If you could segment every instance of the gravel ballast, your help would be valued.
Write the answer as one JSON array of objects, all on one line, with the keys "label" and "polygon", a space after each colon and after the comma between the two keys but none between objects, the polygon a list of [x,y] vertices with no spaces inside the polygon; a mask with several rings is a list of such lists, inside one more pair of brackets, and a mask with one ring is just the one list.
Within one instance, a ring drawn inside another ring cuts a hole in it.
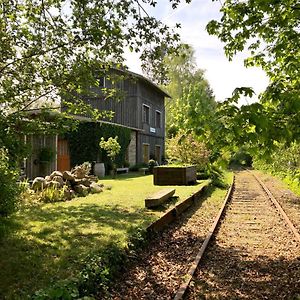
[{"label": "gravel ballast", "polygon": [[201,200],[186,212],[176,221],[165,229],[163,232],[153,239],[147,249],[138,254],[132,264],[114,286],[113,290],[110,293],[110,299],[169,299],[173,298],[191,264],[218,212],[222,204],[227,191],[218,189],[213,193],[213,197],[209,196]]},{"label": "gravel ballast", "polygon": [[260,186],[251,174],[245,171],[236,172],[236,188],[223,220],[216,235],[197,271],[186,298],[191,299],[297,299],[300,295],[300,248],[292,234]]}]

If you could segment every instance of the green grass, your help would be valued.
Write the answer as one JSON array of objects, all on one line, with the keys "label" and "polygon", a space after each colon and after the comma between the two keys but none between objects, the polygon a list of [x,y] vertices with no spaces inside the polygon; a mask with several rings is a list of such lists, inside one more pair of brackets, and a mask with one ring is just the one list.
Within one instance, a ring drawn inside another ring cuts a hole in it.
[{"label": "green grass", "polygon": [[[152,176],[139,176],[130,174],[128,175],[120,175],[114,180],[110,179],[100,180],[106,185],[112,186],[112,190],[106,190],[100,194],[96,194],[81,198],[76,198],[71,201],[23,207],[4,224],[8,232],[0,242],[0,298],[17,299],[23,299],[38,289],[46,287],[59,280],[69,278],[81,269],[83,260],[88,254],[99,251],[112,241],[118,241],[125,246],[128,233],[136,226],[145,227],[160,216],[168,207],[153,212],[144,208],[144,199],[149,195],[163,188],[152,184]],[[177,201],[186,198],[193,192],[199,189],[204,182],[191,186],[176,186],[176,195],[180,197]]]},{"label": "green grass", "polygon": [[289,175],[288,174],[285,178],[281,178],[281,179],[284,183],[287,188],[288,188],[297,195],[300,196],[300,186],[298,177],[297,179],[296,179]]}]

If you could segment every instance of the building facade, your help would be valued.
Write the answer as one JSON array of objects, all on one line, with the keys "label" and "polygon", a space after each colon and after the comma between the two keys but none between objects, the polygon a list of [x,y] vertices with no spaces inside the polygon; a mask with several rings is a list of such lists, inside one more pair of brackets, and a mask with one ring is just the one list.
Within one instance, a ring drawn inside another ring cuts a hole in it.
[{"label": "building facade", "polygon": [[[131,141],[128,151],[128,160],[131,165],[138,163],[148,163],[149,159],[154,159],[160,163],[164,157],[165,147],[165,98],[170,96],[157,86],[144,77],[138,74],[130,72],[126,72],[127,76],[123,81],[118,83],[120,89],[124,91],[125,97],[121,101],[109,100],[102,100],[96,97],[85,99],[95,109],[112,111],[115,115],[110,121],[111,123],[127,127],[132,130]],[[103,86],[111,87],[110,82],[104,79]]]},{"label": "building facade", "polygon": [[[151,158],[161,163],[165,152],[165,98],[170,96],[162,90],[156,85],[141,75],[131,72],[122,72],[114,69],[114,72],[125,73],[124,78],[117,83],[117,87],[125,96],[119,101],[113,99],[107,100],[103,100],[104,96],[100,93],[90,96],[84,97],[83,100],[94,108],[103,111],[109,111],[113,112],[113,118],[108,121],[104,120],[98,122],[109,123],[118,126],[129,128],[131,131],[131,138],[126,155],[126,159],[131,166],[140,163],[147,163]],[[68,141],[59,136],[31,136],[26,138],[32,147],[32,155],[27,159],[26,164],[25,171],[28,178],[32,178],[41,175],[40,167],[38,161],[38,153],[42,147],[51,146],[55,152],[55,159],[47,168],[47,173],[55,169],[61,171],[71,169],[71,162]],[[101,79],[102,88],[112,88],[112,83],[105,77]],[[86,122],[92,122],[87,118],[83,116],[78,118]]]}]

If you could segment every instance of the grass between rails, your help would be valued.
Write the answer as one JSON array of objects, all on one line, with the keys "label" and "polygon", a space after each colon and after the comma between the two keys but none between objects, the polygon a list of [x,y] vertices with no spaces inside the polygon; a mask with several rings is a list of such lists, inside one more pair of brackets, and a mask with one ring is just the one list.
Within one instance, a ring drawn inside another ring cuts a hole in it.
[{"label": "grass between rails", "polygon": [[[119,241],[121,245],[125,246],[128,235],[135,226],[145,227],[160,216],[167,208],[157,211],[150,211],[144,208],[144,199],[149,195],[163,188],[158,186],[154,186],[152,182],[152,176],[138,176],[129,174],[120,176],[114,180],[110,179],[100,180],[106,185],[111,185],[112,189],[100,194],[90,195],[83,198],[77,198],[69,202],[64,202],[27,207],[23,208],[8,220],[6,226],[9,230],[8,234],[1,240],[0,257],[0,298],[9,299],[23,299],[28,295],[41,288],[46,287],[53,283],[74,275],[81,269],[83,260],[89,255],[103,249],[111,242]],[[176,195],[180,197],[177,201],[186,198],[193,192],[199,189],[204,182],[191,186],[176,186]]]}]

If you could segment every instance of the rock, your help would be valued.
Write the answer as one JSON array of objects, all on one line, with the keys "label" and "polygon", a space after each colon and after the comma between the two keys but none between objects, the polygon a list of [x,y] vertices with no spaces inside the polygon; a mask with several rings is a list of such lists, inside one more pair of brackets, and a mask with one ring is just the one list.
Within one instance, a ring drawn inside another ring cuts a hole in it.
[{"label": "rock", "polygon": [[50,176],[52,180],[55,176],[63,177],[63,174],[59,171],[53,171]]},{"label": "rock", "polygon": [[69,187],[73,186],[74,181],[70,182],[72,181],[67,181],[66,180],[65,185]]},{"label": "rock", "polygon": [[110,185],[108,185],[106,186],[105,187],[106,190],[111,190],[112,188],[112,186]]},{"label": "rock", "polygon": [[75,185],[77,185],[81,184],[87,187],[90,187],[91,183],[90,180],[86,179],[88,178],[84,178],[82,179],[75,179]]},{"label": "rock", "polygon": [[70,192],[72,196],[72,198],[75,198],[76,196],[76,194],[74,190],[72,189],[70,189]]},{"label": "rock", "polygon": [[31,188],[35,191],[43,190],[46,186],[46,180],[42,177],[36,177],[33,181],[32,186]]},{"label": "rock", "polygon": [[47,186],[48,187],[56,189],[59,189],[61,186],[60,182],[52,180],[52,181],[49,182]]},{"label": "rock", "polygon": [[74,175],[69,171],[64,171],[63,174],[63,179],[66,180],[70,181],[74,181],[75,179]]},{"label": "rock", "polygon": [[64,191],[64,197],[66,200],[70,200],[74,198],[75,196],[75,191],[71,189],[66,188]]},{"label": "rock", "polygon": [[75,178],[79,179],[83,179],[87,174],[86,175],[86,170],[82,168],[79,166],[75,167],[72,171],[72,173],[75,177]]},{"label": "rock", "polygon": [[51,181],[51,177],[50,176],[46,176],[45,179],[48,183],[49,182]]},{"label": "rock", "polygon": [[103,190],[100,185],[94,182],[92,182],[90,186],[91,193],[98,193],[103,192]]},{"label": "rock", "polygon": [[89,192],[89,188],[81,184],[74,186],[74,189],[76,193],[80,196],[86,196]]},{"label": "rock", "polygon": [[60,188],[64,186],[64,181],[62,177],[58,176],[54,176],[52,179],[52,181],[55,181],[60,183]]},{"label": "rock", "polygon": [[88,179],[92,182],[97,182],[98,181],[98,177],[93,175],[89,175],[91,176],[86,176],[84,177]]}]

